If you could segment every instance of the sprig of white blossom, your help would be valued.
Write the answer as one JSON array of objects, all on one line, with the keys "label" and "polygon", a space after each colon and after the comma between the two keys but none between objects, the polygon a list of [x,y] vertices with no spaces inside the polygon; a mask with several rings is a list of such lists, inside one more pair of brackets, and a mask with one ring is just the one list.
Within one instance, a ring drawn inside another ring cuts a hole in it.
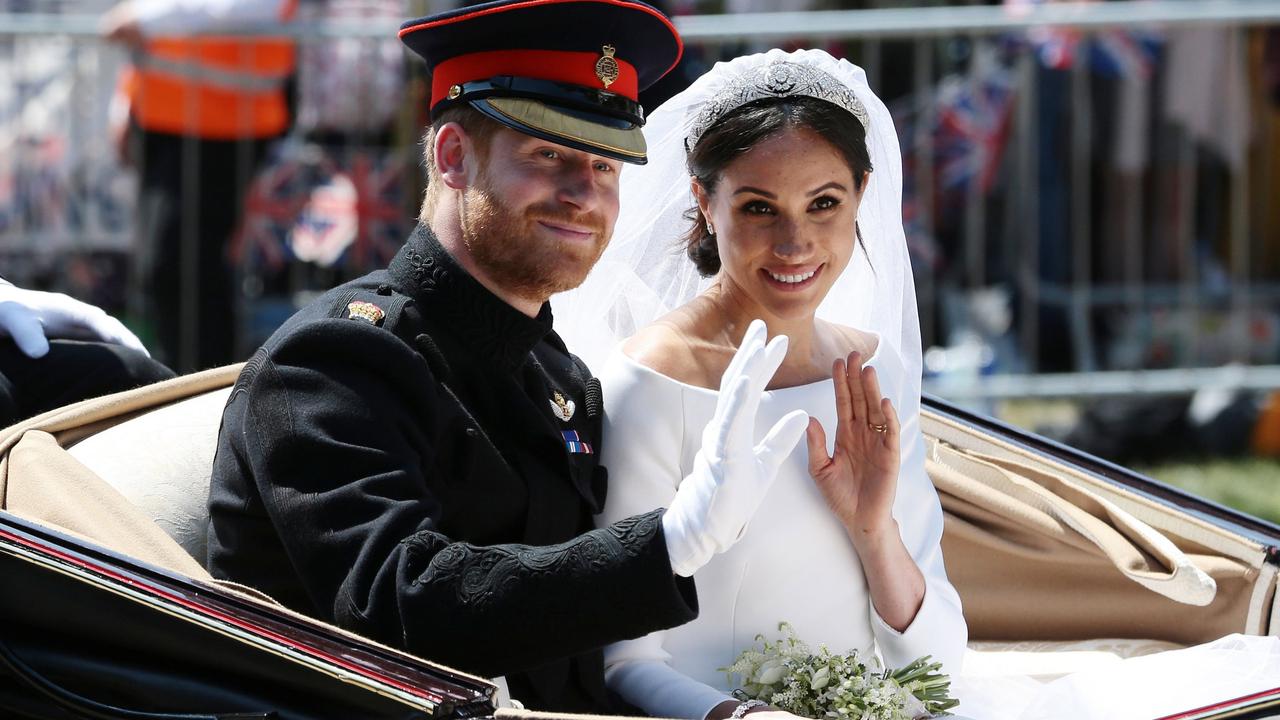
[{"label": "sprig of white blossom", "polygon": [[721,669],[729,674],[730,683],[740,685],[734,694],[741,699],[760,699],[779,709],[804,717],[840,720],[912,720],[946,714],[959,703],[949,695],[950,678],[939,671],[942,665],[925,656],[898,670],[884,669],[874,655],[864,662],[855,649],[838,655],[822,644],[815,653],[796,636],[790,624],[782,621],[778,628],[782,637],[770,643],[762,634],[756,637],[757,645],[743,651],[732,665]]}]

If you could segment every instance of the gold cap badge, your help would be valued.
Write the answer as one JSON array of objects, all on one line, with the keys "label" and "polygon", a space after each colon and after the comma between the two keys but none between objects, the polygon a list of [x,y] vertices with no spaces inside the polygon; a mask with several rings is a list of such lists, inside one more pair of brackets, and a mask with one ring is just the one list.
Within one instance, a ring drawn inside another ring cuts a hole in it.
[{"label": "gold cap badge", "polygon": [[449,88],[448,93],[448,99],[452,100],[458,98],[462,93],[462,89],[460,85],[454,84]]},{"label": "gold cap badge", "polygon": [[603,56],[596,61],[595,68],[595,72],[598,78],[603,84],[607,89],[611,84],[617,80],[620,74],[620,69],[618,64],[614,57],[616,49],[613,45],[603,45],[602,50]]},{"label": "gold cap badge", "polygon": [[571,400],[567,399],[563,394],[558,391],[553,391],[553,395],[551,399],[551,405],[553,413],[564,422],[568,422],[573,416],[575,409],[575,403]]},{"label": "gold cap badge", "polygon": [[348,304],[348,318],[363,320],[374,325],[379,325],[385,317],[384,311],[376,305],[372,303],[364,301],[356,301]]}]

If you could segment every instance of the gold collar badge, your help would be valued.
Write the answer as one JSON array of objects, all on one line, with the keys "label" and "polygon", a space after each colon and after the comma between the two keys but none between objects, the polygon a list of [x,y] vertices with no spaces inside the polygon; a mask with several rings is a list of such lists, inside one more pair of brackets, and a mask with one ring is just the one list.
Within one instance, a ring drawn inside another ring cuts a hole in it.
[{"label": "gold collar badge", "polygon": [[613,45],[604,45],[602,48],[603,55],[596,61],[595,68],[595,72],[598,78],[603,84],[606,89],[619,78],[620,70],[618,63],[614,57],[616,49]]},{"label": "gold collar badge", "polygon": [[376,305],[372,303],[364,301],[356,301],[348,304],[348,318],[362,320],[374,325],[379,325],[385,317],[384,311]]},{"label": "gold collar badge", "polygon": [[550,401],[553,413],[556,417],[567,423],[573,416],[575,409],[575,403],[571,400],[567,399],[563,394],[558,391],[553,391],[553,395]]}]

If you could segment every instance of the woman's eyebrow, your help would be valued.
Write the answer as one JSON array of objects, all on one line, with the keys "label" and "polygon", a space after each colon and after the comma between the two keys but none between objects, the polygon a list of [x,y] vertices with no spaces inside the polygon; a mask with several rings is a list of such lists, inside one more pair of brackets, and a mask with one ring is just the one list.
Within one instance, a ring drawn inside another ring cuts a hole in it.
[{"label": "woman's eyebrow", "polygon": [[765,190],[751,186],[743,186],[734,191],[733,195],[737,195],[747,193],[751,193],[761,195],[771,199],[777,199],[775,194]]},{"label": "woman's eyebrow", "polygon": [[829,189],[834,189],[842,191],[846,191],[846,187],[838,182],[832,181],[821,186],[809,192],[807,196],[813,196]]}]

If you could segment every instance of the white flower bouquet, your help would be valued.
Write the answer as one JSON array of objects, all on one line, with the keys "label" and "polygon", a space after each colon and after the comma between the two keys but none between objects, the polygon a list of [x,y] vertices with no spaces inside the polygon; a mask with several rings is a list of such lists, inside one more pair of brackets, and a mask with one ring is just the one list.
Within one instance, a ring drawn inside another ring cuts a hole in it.
[{"label": "white flower bouquet", "polygon": [[778,625],[783,638],[769,643],[762,634],[756,637],[758,645],[742,652],[731,666],[720,669],[730,674],[730,684],[740,683],[734,694],[740,699],[757,699],[801,717],[846,720],[911,720],[945,714],[959,702],[950,696],[950,678],[939,671],[941,664],[925,656],[898,670],[886,670],[874,656],[864,661],[855,650],[838,655],[821,645],[815,653],[796,637],[792,627],[784,622]]}]

